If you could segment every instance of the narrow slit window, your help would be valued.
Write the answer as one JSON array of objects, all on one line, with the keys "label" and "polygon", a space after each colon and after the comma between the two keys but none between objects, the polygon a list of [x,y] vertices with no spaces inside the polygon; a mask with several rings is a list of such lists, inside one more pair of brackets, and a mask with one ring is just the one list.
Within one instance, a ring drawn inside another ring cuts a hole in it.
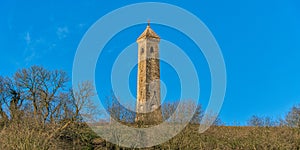
[{"label": "narrow slit window", "polygon": [[153,47],[151,47],[150,50],[151,53],[155,52],[154,51]]},{"label": "narrow slit window", "polygon": [[141,48],[141,54],[145,53],[144,52],[144,48]]}]

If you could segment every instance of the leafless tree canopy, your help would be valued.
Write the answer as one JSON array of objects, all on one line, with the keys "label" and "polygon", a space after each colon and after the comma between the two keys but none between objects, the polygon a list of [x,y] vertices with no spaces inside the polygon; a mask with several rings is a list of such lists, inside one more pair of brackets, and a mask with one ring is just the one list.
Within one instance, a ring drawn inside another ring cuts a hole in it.
[{"label": "leafless tree canopy", "polygon": [[[99,137],[84,123],[83,118],[99,124],[109,123],[109,119],[97,123],[97,116],[101,115],[101,111],[97,110],[97,105],[93,102],[94,88],[90,80],[78,84],[71,87],[69,83],[70,80],[65,71],[57,70],[48,70],[39,66],[32,67],[19,70],[11,77],[4,77],[0,76],[0,149],[124,149],[117,144],[113,144]],[[299,149],[300,133],[300,105],[296,105],[290,109],[283,118],[276,118],[255,115],[248,119],[247,126],[242,127],[230,126],[225,126],[217,116],[213,126],[204,133],[199,135],[198,131],[204,112],[201,105],[197,105],[189,101],[185,101],[180,106],[178,102],[166,102],[161,105],[163,117],[163,120],[170,123],[180,123],[186,121],[186,116],[192,115],[190,122],[178,135],[166,142],[148,149]],[[127,108],[120,104],[117,96],[112,94],[107,97],[105,107],[114,120],[130,126],[147,128],[142,122],[135,123],[135,112],[126,109],[135,106],[128,104]],[[112,140],[119,142],[128,138],[126,135],[120,135],[117,128],[113,133],[108,133],[114,135]]]},{"label": "leafless tree canopy", "polygon": [[[34,66],[29,68],[19,70],[11,77],[0,77],[0,113],[1,119],[0,119],[3,129],[16,128],[22,128],[32,130],[32,132],[20,134],[20,141],[30,138],[36,139],[41,147],[45,147],[55,138],[61,135],[66,130],[75,124],[81,122],[81,111],[86,108],[91,108],[95,107],[91,98],[93,95],[93,87],[89,81],[81,83],[77,86],[75,91],[71,90],[71,87],[67,86],[69,79],[65,72],[60,70],[55,70],[51,71],[39,66]],[[10,140],[3,137],[10,137],[8,136],[1,136],[0,141],[0,145],[6,148],[10,148],[2,141]],[[82,114],[91,117],[92,113],[87,112]],[[44,133],[42,134],[35,135],[33,131],[42,132]],[[42,142],[35,138],[40,136]],[[33,136],[31,137],[22,137],[23,134],[26,136]]]}]

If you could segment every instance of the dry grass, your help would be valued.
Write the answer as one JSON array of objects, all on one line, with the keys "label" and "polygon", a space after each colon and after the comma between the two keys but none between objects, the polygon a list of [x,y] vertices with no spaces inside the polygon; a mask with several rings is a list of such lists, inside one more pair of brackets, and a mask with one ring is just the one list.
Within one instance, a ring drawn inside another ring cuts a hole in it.
[{"label": "dry grass", "polygon": [[[160,145],[155,146],[147,149],[174,149],[193,150],[191,149],[199,150],[203,149],[204,150],[219,149],[230,150],[234,149],[239,150],[249,149],[260,150],[268,150],[272,149],[274,150],[281,149],[296,150],[300,149],[300,128],[280,127],[240,127],[218,126],[211,127],[207,131],[202,134],[198,133],[198,125],[189,125],[179,134],[170,140]],[[98,138],[99,142],[94,145],[98,149],[116,149],[116,146],[108,143]]]},{"label": "dry grass", "polygon": [[[272,149],[287,149],[292,150],[300,149],[300,128],[280,127],[239,127],[217,126],[212,127],[202,134],[198,133],[198,125],[189,125],[179,134],[170,140],[160,145],[147,149],[203,149],[207,150],[212,149],[263,149],[267,150]],[[23,150],[32,149],[118,149],[116,145],[107,142],[98,137],[83,123],[72,123],[66,128],[58,132],[54,136],[50,136],[58,129],[62,126],[58,124],[53,124],[42,127],[40,126],[36,126],[35,123],[29,120],[24,121],[14,122],[2,126],[0,132],[0,149],[25,149]]]},{"label": "dry grass", "polygon": [[15,150],[33,150],[37,149],[41,150],[56,149],[88,149],[92,147],[92,141],[95,137],[95,134],[84,124],[71,122],[66,128],[62,128],[65,123],[59,124],[48,124],[44,126],[36,125],[34,121],[28,120],[23,120],[16,122],[11,122],[7,123],[0,128],[0,149]]},{"label": "dry grass", "polygon": [[[202,134],[197,133],[197,127],[192,125],[187,127],[183,132],[172,139],[168,142],[163,144],[161,148],[165,149],[169,147],[173,147],[170,149],[267,149],[265,150],[274,149],[299,149],[300,141],[300,130],[296,128],[282,127],[228,127],[226,126],[212,127]],[[181,142],[182,144],[174,148],[174,144]]]}]

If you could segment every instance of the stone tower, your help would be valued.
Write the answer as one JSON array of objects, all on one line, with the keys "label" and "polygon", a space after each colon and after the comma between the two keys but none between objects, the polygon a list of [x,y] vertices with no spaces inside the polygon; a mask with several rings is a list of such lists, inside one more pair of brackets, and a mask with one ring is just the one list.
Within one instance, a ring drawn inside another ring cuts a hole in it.
[{"label": "stone tower", "polygon": [[148,21],[148,25],[143,33],[137,38],[138,48],[138,66],[137,89],[137,99],[136,112],[137,112],[135,120],[137,122],[141,121],[145,124],[156,124],[162,122],[162,115],[160,103],[161,103],[160,98],[160,70],[159,51],[159,47],[160,37],[150,28],[150,24]]}]

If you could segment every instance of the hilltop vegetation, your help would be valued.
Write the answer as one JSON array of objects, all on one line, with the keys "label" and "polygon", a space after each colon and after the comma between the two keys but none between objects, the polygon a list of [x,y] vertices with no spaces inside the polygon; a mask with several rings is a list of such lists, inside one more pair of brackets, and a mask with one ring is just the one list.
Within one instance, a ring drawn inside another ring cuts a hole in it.
[{"label": "hilltop vegetation", "polygon": [[[19,70],[11,77],[0,77],[0,149],[106,149],[126,149],[102,139],[95,134],[83,120],[82,116],[93,119],[95,115],[101,114],[91,99],[94,94],[91,82],[84,82],[76,86],[77,91],[73,91],[71,87],[68,87],[69,79],[64,71],[54,70],[48,70],[42,67],[36,66],[28,68]],[[300,149],[300,106],[297,105],[291,108],[284,118],[277,118],[273,119],[269,117],[252,116],[248,122],[248,126],[240,127],[231,127],[221,122],[220,118],[217,119],[212,127],[202,134],[198,133],[199,123],[202,117],[203,113],[201,105],[197,106],[187,101],[184,105],[180,106],[185,110],[195,109],[196,111],[189,125],[182,131],[172,139],[162,144],[155,146],[149,149]],[[113,95],[108,97],[107,109],[111,116],[118,121],[124,124],[143,127],[143,123],[135,124],[134,119],[135,114],[129,111],[117,103],[117,98]],[[163,116],[165,120],[171,121],[178,121],[186,116],[175,110],[179,103],[173,103],[167,103],[162,105]],[[175,113],[175,119],[170,116]],[[104,121],[97,123],[109,123]],[[89,111],[85,110],[89,107]]]}]

